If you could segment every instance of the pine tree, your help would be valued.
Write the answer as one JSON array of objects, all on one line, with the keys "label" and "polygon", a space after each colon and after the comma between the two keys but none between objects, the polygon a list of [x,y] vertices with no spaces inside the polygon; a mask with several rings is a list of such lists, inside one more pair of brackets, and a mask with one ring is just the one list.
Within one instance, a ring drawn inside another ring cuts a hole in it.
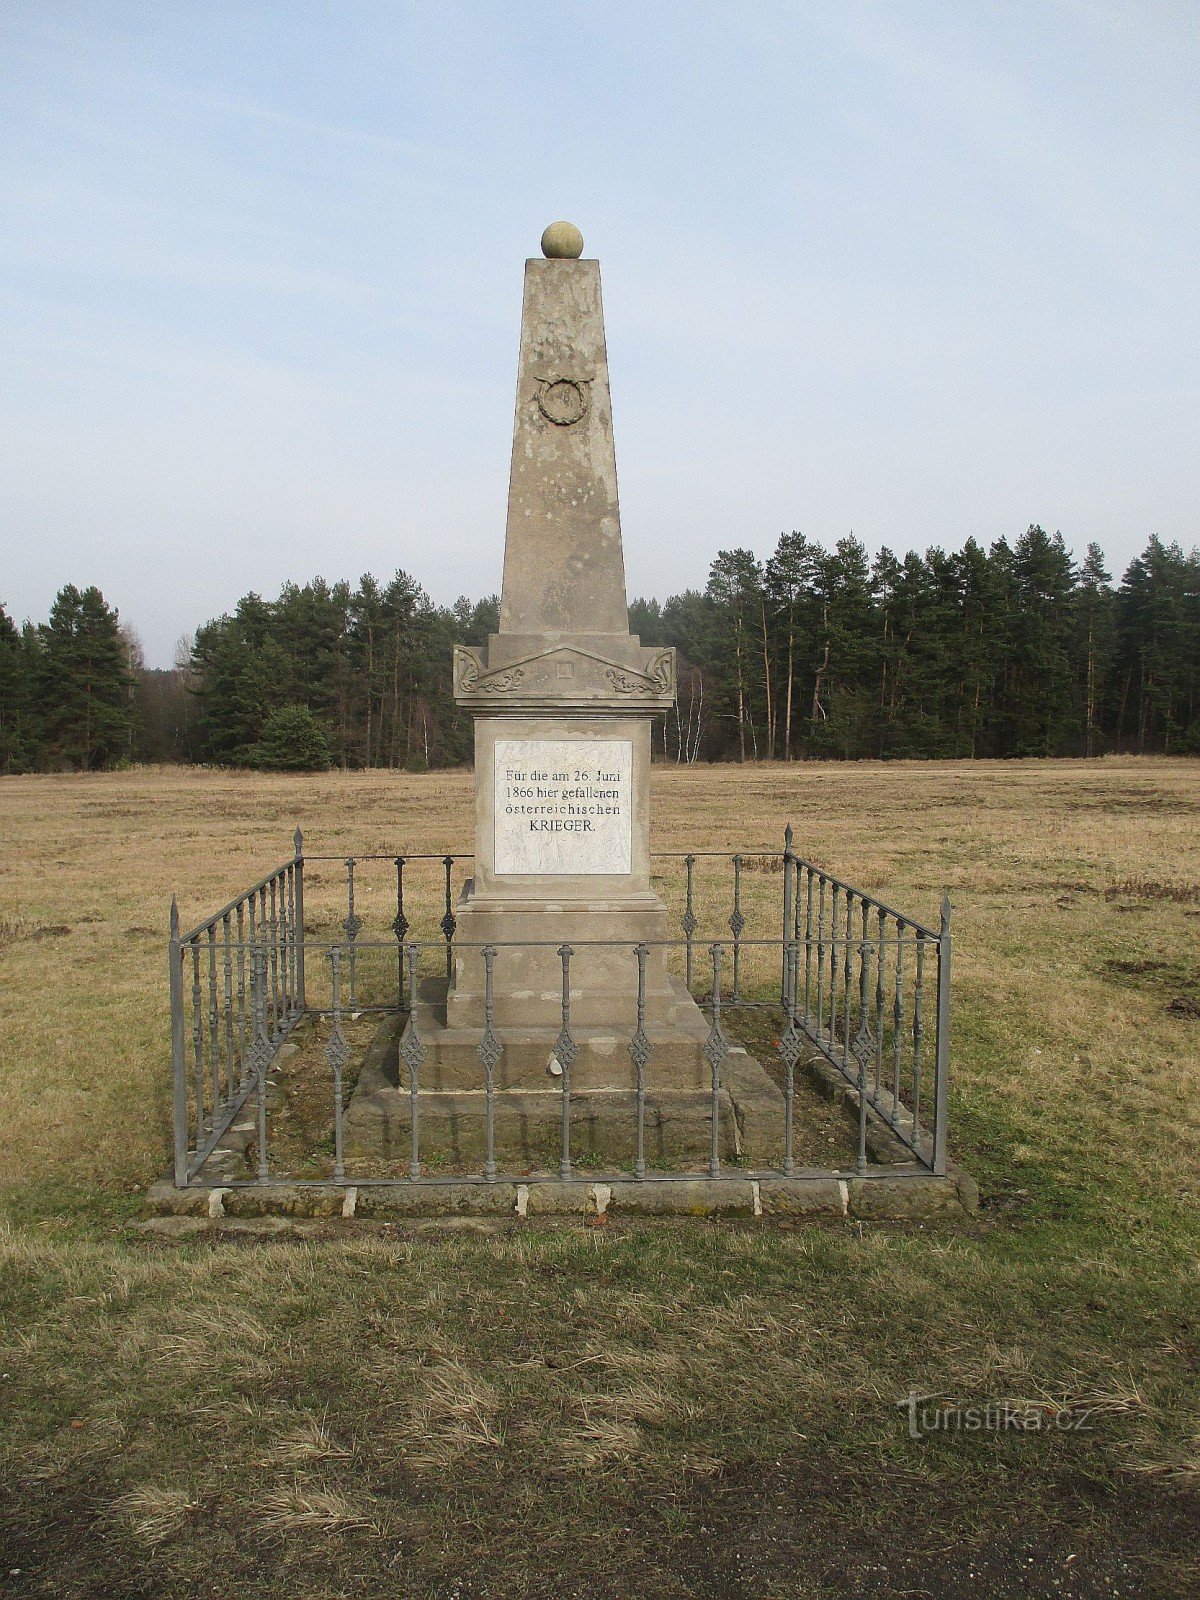
[{"label": "pine tree", "polygon": [[791,761],[793,749],[794,708],[797,702],[796,687],[798,632],[802,619],[802,605],[806,596],[811,600],[814,574],[819,553],[798,531],[780,535],[774,552],[765,566],[765,587],[775,624],[781,635],[780,646],[783,662],[784,702],[782,711],[784,760]]},{"label": "pine tree", "polygon": [[272,713],[267,721],[255,750],[255,764],[264,770],[279,771],[325,771],[331,766],[329,743],[321,723],[307,705],[289,704]]},{"label": "pine tree", "polygon": [[1095,755],[1099,730],[1097,719],[1105,694],[1108,662],[1111,654],[1114,635],[1114,601],[1110,574],[1106,569],[1103,553],[1097,543],[1089,543],[1074,595],[1075,633],[1075,653],[1082,684],[1084,755],[1089,758]]},{"label": "pine tree", "polygon": [[20,631],[0,603],[0,774],[26,771],[34,753],[30,748],[30,687],[27,654]]},{"label": "pine tree", "polygon": [[753,553],[742,548],[729,551],[719,551],[711,566],[706,592],[720,620],[727,647],[717,655],[731,682],[740,762],[747,760],[747,735],[749,731],[752,757],[758,758],[757,731],[754,719],[754,684],[763,682],[767,713],[763,720],[769,724],[771,700],[769,662],[765,648],[765,602],[762,570]]},{"label": "pine tree", "polygon": [[1197,701],[1200,654],[1200,553],[1185,556],[1178,543],[1166,544],[1153,535],[1144,551],[1128,568],[1116,598],[1116,623],[1118,638],[1118,675],[1121,681],[1116,737],[1120,743],[1132,721],[1135,729],[1133,743],[1138,753],[1159,749],[1166,753],[1191,746],[1191,727],[1200,717]]},{"label": "pine tree", "polygon": [[35,692],[41,714],[42,761],[54,766],[70,766],[84,771],[107,767],[129,757],[132,733],[132,681],[117,611],[110,609],[94,585],[81,591],[67,584],[56,597],[47,623],[38,629],[41,646]]}]

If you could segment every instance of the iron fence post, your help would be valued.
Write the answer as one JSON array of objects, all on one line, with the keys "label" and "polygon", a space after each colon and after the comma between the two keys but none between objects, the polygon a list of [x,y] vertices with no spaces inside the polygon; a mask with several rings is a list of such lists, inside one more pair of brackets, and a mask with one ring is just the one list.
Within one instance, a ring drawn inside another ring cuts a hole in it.
[{"label": "iron fence post", "polygon": [[188,1176],[188,1116],[185,1050],[183,982],[179,914],[177,900],[172,896],[169,923],[169,962],[173,1101],[174,1181],[177,1188],[186,1188]]},{"label": "iron fence post", "polygon": [[304,904],[304,872],[303,837],[301,829],[297,826],[294,836],[296,968],[297,1002],[299,1011],[303,1013],[306,1008],[305,979]]},{"label": "iron fence post", "polygon": [[950,1024],[951,922],[951,901],[947,892],[942,901],[938,959],[936,1017],[936,1047],[933,1169],[937,1175],[944,1175],[947,1169],[946,1135]]}]

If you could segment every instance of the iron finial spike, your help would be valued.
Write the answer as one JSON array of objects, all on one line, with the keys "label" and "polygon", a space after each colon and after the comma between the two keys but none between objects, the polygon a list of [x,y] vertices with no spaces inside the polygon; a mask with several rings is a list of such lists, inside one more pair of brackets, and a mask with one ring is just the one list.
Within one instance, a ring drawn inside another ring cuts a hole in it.
[{"label": "iron finial spike", "polygon": [[297,825],[294,832],[294,847],[295,855],[298,859],[302,856],[303,848],[303,836],[301,828]]},{"label": "iron finial spike", "polygon": [[178,905],[176,896],[173,894],[171,899],[169,924],[171,937],[175,939],[179,938],[180,928],[180,921]]},{"label": "iron finial spike", "polygon": [[941,917],[942,931],[944,934],[948,930],[951,918],[952,907],[949,892],[945,891],[943,897],[941,908]]},{"label": "iron finial spike", "polygon": [[790,852],[792,848],[794,835],[790,821],[785,828],[785,833],[784,837],[786,850]]}]

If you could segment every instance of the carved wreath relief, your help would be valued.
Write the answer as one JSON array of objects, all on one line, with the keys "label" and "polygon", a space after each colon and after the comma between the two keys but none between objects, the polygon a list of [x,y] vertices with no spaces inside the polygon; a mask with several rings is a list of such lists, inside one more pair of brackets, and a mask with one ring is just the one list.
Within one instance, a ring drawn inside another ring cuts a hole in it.
[{"label": "carved wreath relief", "polygon": [[575,380],[562,377],[536,378],[538,386],[536,401],[541,413],[548,421],[557,426],[570,426],[583,418],[589,407],[589,388],[592,380]]}]

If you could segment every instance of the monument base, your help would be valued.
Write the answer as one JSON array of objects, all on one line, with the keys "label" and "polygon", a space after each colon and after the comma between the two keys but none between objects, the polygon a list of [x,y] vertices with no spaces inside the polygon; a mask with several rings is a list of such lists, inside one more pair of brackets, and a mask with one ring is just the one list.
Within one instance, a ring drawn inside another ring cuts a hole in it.
[{"label": "monument base", "polygon": [[[478,1170],[486,1149],[487,1102],[484,1067],[477,1052],[484,1029],[446,1025],[446,979],[428,979],[421,987],[415,1025],[427,1053],[419,1069],[417,1101],[421,1160],[439,1166],[463,1164]],[[644,1152],[649,1167],[683,1169],[706,1166],[711,1154],[713,1105],[710,1066],[703,1052],[708,1024],[682,985],[675,985],[675,1025],[646,1029],[652,1052],[645,1069]],[[561,1070],[553,1052],[558,1031],[550,1026],[503,1030],[503,1051],[494,1069],[494,1143],[497,1161],[527,1170],[557,1168],[560,1159],[563,1101]],[[584,1024],[571,1029],[578,1052],[570,1068],[571,1161],[631,1165],[636,1149],[636,1070],[628,1052],[628,1034]],[[389,1015],[367,1052],[343,1122],[347,1155],[406,1163],[411,1153],[412,1082],[398,1048],[407,1019]],[[718,1149],[722,1162],[779,1160],[784,1097],[761,1066],[739,1046],[732,1045],[723,1063],[717,1104]]]},{"label": "monument base", "polygon": [[458,905],[454,979],[444,1003],[443,1023],[453,1029],[483,1028],[485,1020],[485,978],[481,946],[495,946],[493,1021],[497,1028],[559,1026],[562,996],[562,966],[558,949],[570,945],[571,1026],[603,1024],[631,1035],[636,1022],[638,983],[637,944],[646,941],[645,1020],[648,1029],[657,1027],[703,1039],[707,1029],[691,995],[668,973],[666,943],[673,935],[662,899],[650,891],[590,899],[532,901],[495,893],[482,895],[469,880]]}]

